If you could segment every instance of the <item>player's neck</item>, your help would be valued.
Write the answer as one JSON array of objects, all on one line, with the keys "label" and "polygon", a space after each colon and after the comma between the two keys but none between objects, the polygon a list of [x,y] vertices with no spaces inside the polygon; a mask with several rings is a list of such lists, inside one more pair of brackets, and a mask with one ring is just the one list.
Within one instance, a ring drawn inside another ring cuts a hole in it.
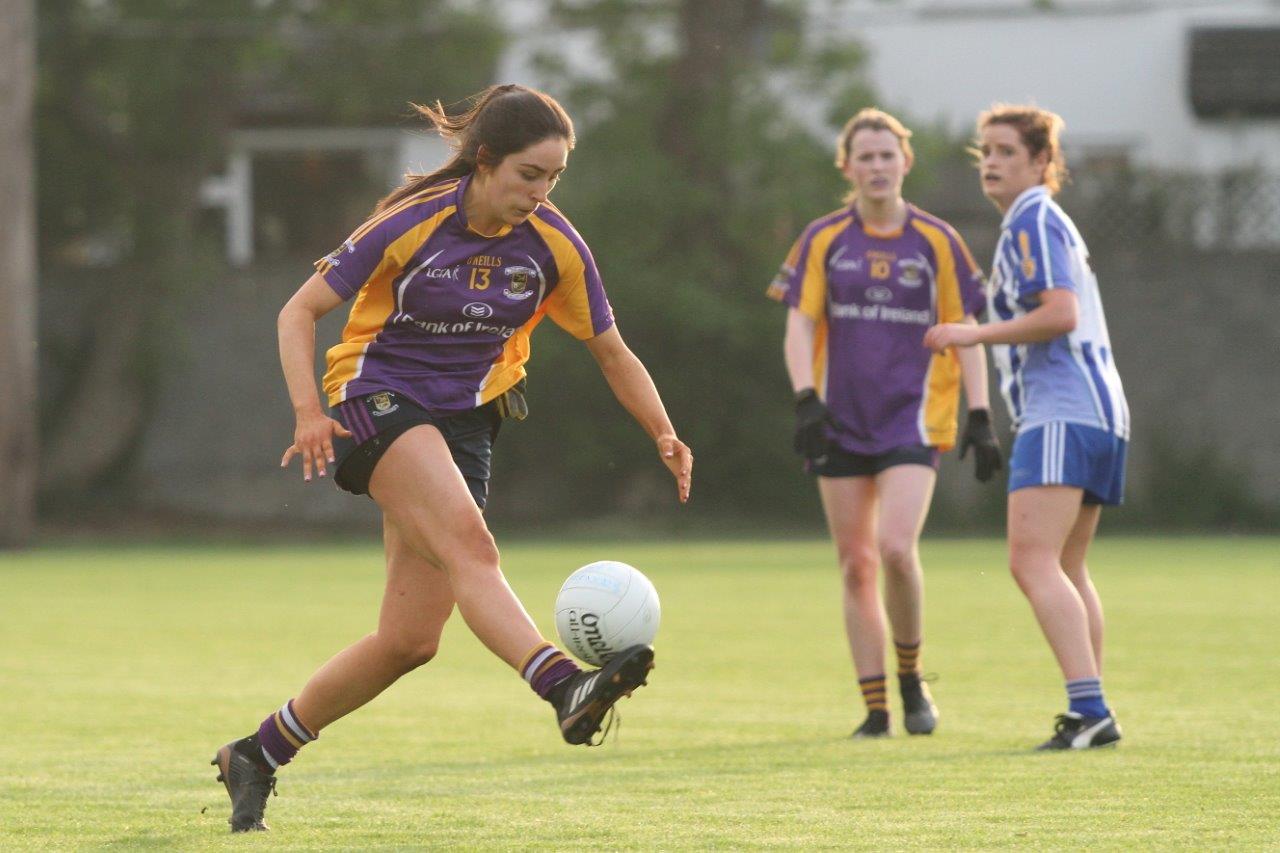
[{"label": "player's neck", "polygon": [[856,209],[865,227],[871,230],[881,232],[890,232],[898,230],[904,225],[907,218],[908,211],[906,202],[900,197],[889,199],[878,199],[874,200],[860,197],[855,201]]},{"label": "player's neck", "polygon": [[477,174],[468,183],[463,195],[462,204],[468,228],[482,236],[496,236],[503,228],[504,222],[491,205],[485,201],[484,188],[481,176]]}]

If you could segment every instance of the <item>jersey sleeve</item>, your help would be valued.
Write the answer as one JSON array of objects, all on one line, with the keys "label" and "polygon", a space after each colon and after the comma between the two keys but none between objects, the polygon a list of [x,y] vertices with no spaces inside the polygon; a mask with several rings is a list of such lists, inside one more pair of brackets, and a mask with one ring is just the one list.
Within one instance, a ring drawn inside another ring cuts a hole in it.
[{"label": "jersey sleeve", "polygon": [[344,300],[353,298],[367,282],[386,274],[398,274],[410,256],[405,253],[402,238],[420,224],[420,218],[402,214],[396,215],[383,215],[374,217],[362,225],[337,249],[314,263],[316,270],[336,294]]},{"label": "jersey sleeve", "polygon": [[569,228],[567,233],[556,229],[561,238],[548,241],[556,261],[559,277],[545,303],[546,314],[559,326],[581,341],[592,338],[611,328],[616,322],[591,252],[575,231]]},{"label": "jersey sleeve", "polygon": [[816,321],[821,319],[824,310],[827,286],[825,263],[825,250],[815,246],[815,235],[818,230],[811,226],[797,240],[788,254],[777,275],[766,291],[766,295],[797,310]]},{"label": "jersey sleeve", "polygon": [[1012,227],[1013,247],[1017,257],[1016,274],[1019,296],[1025,298],[1049,289],[1065,289],[1076,293],[1079,283],[1072,280],[1070,273],[1070,249],[1069,238],[1064,228],[1050,217],[1041,207],[1037,215],[1022,217]]},{"label": "jersey sleeve", "polygon": [[796,266],[805,243],[805,236],[803,233],[793,244],[774,278],[766,290],[766,297],[795,308],[795,294],[799,292],[795,284],[795,276]]}]

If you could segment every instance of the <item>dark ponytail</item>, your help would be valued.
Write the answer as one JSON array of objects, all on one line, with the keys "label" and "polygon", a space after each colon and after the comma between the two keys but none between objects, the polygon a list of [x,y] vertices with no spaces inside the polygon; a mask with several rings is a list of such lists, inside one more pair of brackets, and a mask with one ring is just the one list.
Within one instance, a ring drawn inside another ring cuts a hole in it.
[{"label": "dark ponytail", "polygon": [[493,85],[470,98],[470,109],[450,117],[438,100],[434,107],[412,104],[417,113],[427,119],[455,152],[442,167],[428,174],[407,174],[403,184],[380,201],[373,212],[381,212],[410,196],[440,182],[463,177],[475,171],[478,165],[495,166],[507,156],[551,137],[564,138],[571,150],[575,142],[573,125],[566,112],[555,99],[545,93],[516,84]]}]

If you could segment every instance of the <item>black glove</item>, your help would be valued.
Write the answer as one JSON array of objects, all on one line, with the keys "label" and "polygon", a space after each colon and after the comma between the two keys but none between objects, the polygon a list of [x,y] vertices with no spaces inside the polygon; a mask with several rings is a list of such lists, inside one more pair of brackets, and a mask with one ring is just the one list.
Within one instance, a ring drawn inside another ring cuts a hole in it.
[{"label": "black glove", "polygon": [[808,459],[817,459],[826,455],[828,451],[828,440],[826,434],[826,426],[831,423],[830,413],[814,389],[809,388],[797,393],[795,403],[796,425],[793,445],[796,453]]},{"label": "black glove", "polygon": [[975,477],[982,482],[990,480],[994,473],[1002,468],[1002,459],[999,444],[991,428],[988,409],[970,409],[959,444],[960,458],[963,460],[969,448],[973,447],[975,458]]}]

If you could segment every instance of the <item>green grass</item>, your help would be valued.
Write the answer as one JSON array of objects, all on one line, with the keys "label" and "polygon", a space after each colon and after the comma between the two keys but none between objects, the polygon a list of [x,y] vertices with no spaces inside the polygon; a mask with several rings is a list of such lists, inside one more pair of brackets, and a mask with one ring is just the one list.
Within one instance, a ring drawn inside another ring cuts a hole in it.
[{"label": "green grass", "polygon": [[296,690],[315,666],[372,626],[381,587],[380,553],[373,547],[56,548],[0,557],[0,849],[607,848],[1176,848],[1280,846],[1280,679],[1280,539],[1123,539],[1102,537],[1090,560],[1109,618],[1106,686],[1127,733],[1120,749],[1083,754],[1031,754],[1064,703],[1060,679],[1027,607],[1003,567],[1003,545],[993,541],[925,541],[929,631],[924,664],[943,675],[933,688],[943,713],[936,736],[872,742],[847,740],[861,710],[839,625],[836,576],[828,543],[814,541],[637,545],[511,544],[503,551],[507,575],[546,632],[557,585],[573,567],[604,556],[634,562],[654,579],[665,606],[652,684],[623,703],[621,736],[601,749],[568,748],[558,740],[551,713],[510,670],[486,654],[455,615],[438,658],[350,718],[337,722],[285,772],[268,810],[271,834],[233,837],[226,833],[227,802],[207,763],[215,747],[246,732]]}]

